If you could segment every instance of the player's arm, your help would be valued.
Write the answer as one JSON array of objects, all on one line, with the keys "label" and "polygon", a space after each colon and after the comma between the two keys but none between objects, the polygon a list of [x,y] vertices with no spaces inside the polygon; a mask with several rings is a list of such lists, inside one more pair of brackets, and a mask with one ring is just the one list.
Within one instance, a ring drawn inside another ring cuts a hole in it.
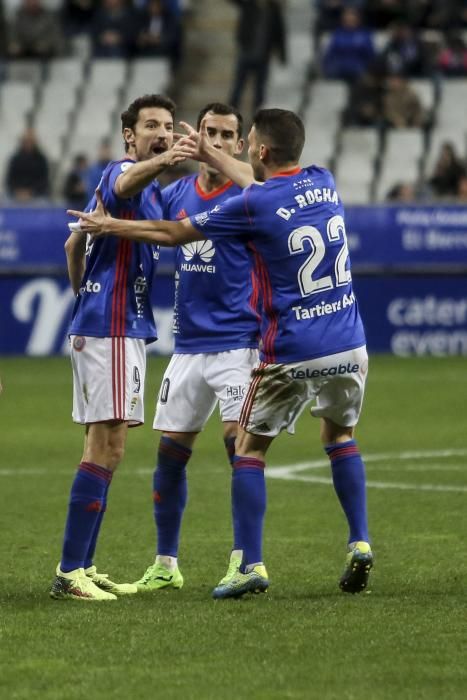
[{"label": "player's arm", "polygon": [[77,295],[79,291],[81,281],[83,277],[85,269],[86,237],[86,233],[80,230],[73,230],[65,243],[65,250],[67,262],[68,275],[73,292]]},{"label": "player's arm", "polygon": [[196,147],[192,139],[184,137],[178,140],[171,148],[165,152],[147,160],[136,162],[119,175],[115,182],[114,191],[117,196],[123,199],[129,198],[139,193],[148,185],[166,168],[181,162],[188,158],[192,157]]},{"label": "player's arm", "polygon": [[184,219],[180,221],[148,220],[140,220],[134,221],[116,219],[110,216],[104,207],[100,193],[96,190],[97,205],[95,210],[89,213],[69,210],[68,213],[79,218],[81,230],[95,237],[102,235],[111,235],[139,242],[150,243],[162,246],[174,246],[197,240],[204,240],[204,236],[193,227],[189,219]]},{"label": "player's arm", "polygon": [[190,157],[196,160],[204,162],[211,166],[222,173],[241,187],[244,188],[255,182],[251,165],[229,155],[212,145],[207,134],[206,127],[206,122],[204,118],[201,123],[199,132],[197,132],[186,122],[180,122],[181,126],[186,130],[191,142],[197,144],[197,149]]}]

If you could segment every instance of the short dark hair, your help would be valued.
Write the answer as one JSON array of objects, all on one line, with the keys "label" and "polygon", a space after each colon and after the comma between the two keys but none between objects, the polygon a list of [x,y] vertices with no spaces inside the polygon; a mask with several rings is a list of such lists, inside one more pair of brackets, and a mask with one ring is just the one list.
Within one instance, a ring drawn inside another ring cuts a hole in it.
[{"label": "short dark hair", "polygon": [[305,140],[305,130],[302,120],[293,112],[289,110],[279,109],[262,109],[257,111],[253,119],[253,125],[256,129],[268,142],[268,146],[271,150],[274,163],[279,165],[298,161],[302,152]]},{"label": "short dark hair", "polygon": [[[134,129],[136,123],[138,119],[140,110],[150,107],[154,107],[167,110],[172,116],[174,119],[176,106],[174,102],[168,97],[158,94],[146,94],[133,101],[121,115],[122,131],[126,128]],[[125,150],[128,150],[128,145],[125,141]]]},{"label": "short dark hair", "polygon": [[239,110],[234,106],[218,102],[213,102],[206,105],[199,113],[197,120],[197,128],[199,131],[203,117],[209,112],[219,115],[228,115],[233,114],[237,119],[237,130],[238,138],[242,138],[243,128],[243,117]]}]

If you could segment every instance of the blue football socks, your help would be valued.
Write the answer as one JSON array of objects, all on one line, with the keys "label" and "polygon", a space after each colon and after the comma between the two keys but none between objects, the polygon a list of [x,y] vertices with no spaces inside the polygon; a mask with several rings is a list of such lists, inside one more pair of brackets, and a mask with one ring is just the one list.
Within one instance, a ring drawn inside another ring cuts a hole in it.
[{"label": "blue football socks", "polygon": [[[88,462],[81,462],[78,468],[71,490],[60,568],[65,573],[83,567],[88,557],[96,526],[100,527],[104,510],[108,487],[112,478],[112,472],[104,467]],[[94,546],[97,540],[98,530],[95,537]]]},{"label": "blue football socks", "polygon": [[91,539],[89,545],[87,554],[84,561],[84,569],[91,567],[93,564],[93,560],[99,535],[102,522],[104,515],[107,509],[107,500],[108,492],[110,485],[110,481],[107,485],[104,496],[102,508],[98,516]]},{"label": "blue football socks", "polygon": [[349,527],[349,542],[364,541],[368,543],[369,539],[367,519],[365,467],[355,440],[351,440],[346,442],[327,445],[325,449],[331,461],[332,476],[335,490],[346,516]]},{"label": "blue football socks", "polygon": [[264,473],[265,463],[257,459],[246,457],[240,457],[235,455],[233,459],[232,486],[232,497],[234,511],[238,520],[239,536],[243,551],[242,571],[248,565],[262,561],[262,546],[263,524],[266,508],[266,490]]},{"label": "blue football socks", "polygon": [[178,557],[179,537],[182,519],[187,500],[186,465],[192,453],[190,449],[163,435],[159,444],[157,466],[154,473],[153,482],[154,513],[158,538],[157,551],[159,555]]},{"label": "blue football socks", "polygon": [[[231,498],[232,521],[233,531],[233,543],[232,550],[242,550],[239,527],[239,522],[238,517],[236,514],[235,504],[232,491]],[[227,438],[224,438],[224,442],[230,463],[233,470],[233,463],[235,452],[235,437],[231,437]]]}]

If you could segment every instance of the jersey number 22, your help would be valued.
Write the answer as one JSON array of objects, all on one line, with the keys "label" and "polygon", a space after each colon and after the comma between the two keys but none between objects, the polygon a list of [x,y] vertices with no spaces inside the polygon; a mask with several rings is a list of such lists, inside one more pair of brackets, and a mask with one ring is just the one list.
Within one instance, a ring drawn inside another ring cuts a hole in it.
[{"label": "jersey number 22", "polygon": [[[313,276],[317,268],[322,261],[326,251],[326,244],[320,231],[312,226],[302,226],[292,231],[288,239],[289,251],[292,255],[305,252],[305,241],[309,246],[312,252],[301,266],[298,272],[298,282],[302,297],[334,288],[334,282],[330,274],[316,279]],[[346,267],[348,256],[348,247],[343,216],[337,215],[328,220],[327,227],[327,237],[330,243],[343,242],[335,261],[335,286],[345,286],[351,279],[351,273]]]}]

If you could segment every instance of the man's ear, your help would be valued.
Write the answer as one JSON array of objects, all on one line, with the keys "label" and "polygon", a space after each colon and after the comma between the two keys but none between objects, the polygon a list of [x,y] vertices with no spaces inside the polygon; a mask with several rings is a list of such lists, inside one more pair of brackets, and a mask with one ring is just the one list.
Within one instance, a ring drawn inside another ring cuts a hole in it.
[{"label": "man's ear", "polygon": [[240,155],[243,151],[245,143],[245,142],[243,138],[240,138],[237,143],[236,145],[234,154],[236,155]]},{"label": "man's ear", "polygon": [[135,144],[135,135],[134,130],[128,127],[123,128],[123,137],[126,144],[130,146],[134,146]]},{"label": "man's ear", "polygon": [[270,153],[269,149],[266,145],[262,144],[261,143],[259,150],[259,156],[260,160],[264,162],[268,159]]}]

